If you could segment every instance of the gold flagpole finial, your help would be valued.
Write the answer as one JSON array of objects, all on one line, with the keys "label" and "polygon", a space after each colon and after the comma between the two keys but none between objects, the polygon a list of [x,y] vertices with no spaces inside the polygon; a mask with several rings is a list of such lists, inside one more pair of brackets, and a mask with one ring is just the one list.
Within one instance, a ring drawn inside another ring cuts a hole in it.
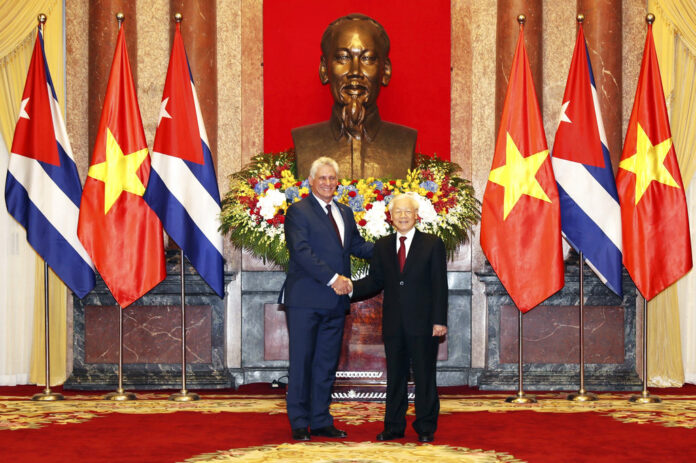
[{"label": "gold flagpole finial", "polygon": [[125,15],[121,12],[120,12],[116,14],[116,19],[118,23],[119,29],[120,29],[125,19]]},{"label": "gold flagpole finial", "polygon": [[526,16],[523,14],[521,14],[517,16],[517,20],[520,25],[524,25],[524,24],[526,20]]},{"label": "gold flagpole finial", "polygon": [[183,15],[181,13],[177,13],[174,15],[174,19],[176,23],[181,23],[183,19]]},{"label": "gold flagpole finial", "polygon": [[583,23],[585,18],[584,14],[578,14],[576,17],[577,22],[580,24],[582,24]]},{"label": "gold flagpole finial", "polygon": [[43,25],[45,24],[47,20],[47,16],[43,13],[40,13],[37,18],[39,23]]},{"label": "gold flagpole finial", "polygon": [[647,24],[651,25],[653,24],[655,20],[655,16],[651,13],[648,13],[646,16],[646,20]]}]

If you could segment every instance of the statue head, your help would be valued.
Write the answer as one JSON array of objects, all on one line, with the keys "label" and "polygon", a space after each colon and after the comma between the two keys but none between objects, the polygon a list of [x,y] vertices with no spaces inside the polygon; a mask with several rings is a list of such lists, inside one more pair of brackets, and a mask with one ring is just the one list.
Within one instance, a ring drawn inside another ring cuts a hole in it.
[{"label": "statue head", "polygon": [[320,77],[322,84],[330,84],[333,100],[341,109],[343,127],[351,133],[358,136],[362,133],[366,112],[375,105],[381,86],[388,85],[391,75],[391,63],[388,57],[390,42],[385,30],[378,22],[367,16],[360,14],[351,14],[337,19],[326,28],[321,41],[322,55],[320,65]]}]

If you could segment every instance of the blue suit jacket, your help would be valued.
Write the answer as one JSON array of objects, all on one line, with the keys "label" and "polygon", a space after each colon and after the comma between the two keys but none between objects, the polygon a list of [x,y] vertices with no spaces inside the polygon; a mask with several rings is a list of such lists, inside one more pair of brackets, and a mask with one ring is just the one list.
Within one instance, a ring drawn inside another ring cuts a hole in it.
[{"label": "blue suit jacket", "polygon": [[344,246],[341,245],[328,215],[314,196],[311,194],[288,208],[284,225],[286,241],[289,253],[289,261],[286,281],[284,287],[284,303],[288,306],[294,306],[332,309],[340,303],[346,309],[349,305],[349,296],[338,296],[327,284],[335,274],[350,276],[350,254],[367,259],[372,256],[373,244],[365,241],[358,231],[352,210],[345,205],[333,202],[333,206],[338,208],[344,221]]}]

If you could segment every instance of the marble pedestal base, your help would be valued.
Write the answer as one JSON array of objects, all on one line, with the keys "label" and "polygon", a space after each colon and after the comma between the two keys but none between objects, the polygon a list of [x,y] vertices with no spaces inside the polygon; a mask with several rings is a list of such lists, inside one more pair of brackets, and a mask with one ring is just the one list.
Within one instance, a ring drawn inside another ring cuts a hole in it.
[{"label": "marble pedestal base", "polygon": [[[619,298],[604,285],[586,265],[584,276],[585,318],[584,334],[585,342],[585,389],[590,391],[623,390],[638,390],[643,386],[636,372],[636,289],[625,271],[623,279],[624,298]],[[563,289],[523,316],[523,389],[528,390],[579,390],[579,269],[576,261],[565,267],[565,285]],[[478,381],[479,388],[486,390],[517,390],[518,383],[518,311],[491,267],[487,266],[486,271],[477,274],[486,287],[488,324],[487,343],[487,364]]]},{"label": "marble pedestal base", "polygon": [[[123,311],[123,383],[125,388],[138,389],[180,389],[182,380],[181,365],[181,283],[178,251],[167,251],[167,278],[147,294]],[[116,389],[118,382],[118,326],[119,308],[103,281],[99,277],[95,289],[81,300],[75,298],[73,310],[73,371],[63,386],[67,389],[102,390]],[[226,388],[234,386],[234,381],[224,364],[225,328],[225,305],[187,262],[185,268],[187,389]],[[234,280],[235,274],[225,274],[225,283]]]}]

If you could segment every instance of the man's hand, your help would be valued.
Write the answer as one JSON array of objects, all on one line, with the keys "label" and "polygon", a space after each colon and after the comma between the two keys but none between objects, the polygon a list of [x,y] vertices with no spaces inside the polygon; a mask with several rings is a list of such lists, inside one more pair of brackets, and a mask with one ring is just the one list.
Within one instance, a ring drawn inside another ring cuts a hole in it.
[{"label": "man's hand", "polygon": [[435,324],[434,326],[433,324],[433,336],[438,336],[436,337],[445,336],[447,333],[447,327],[448,326]]},{"label": "man's hand", "polygon": [[353,286],[351,280],[344,276],[339,276],[336,280],[331,286],[338,295],[346,295],[352,292]]}]

